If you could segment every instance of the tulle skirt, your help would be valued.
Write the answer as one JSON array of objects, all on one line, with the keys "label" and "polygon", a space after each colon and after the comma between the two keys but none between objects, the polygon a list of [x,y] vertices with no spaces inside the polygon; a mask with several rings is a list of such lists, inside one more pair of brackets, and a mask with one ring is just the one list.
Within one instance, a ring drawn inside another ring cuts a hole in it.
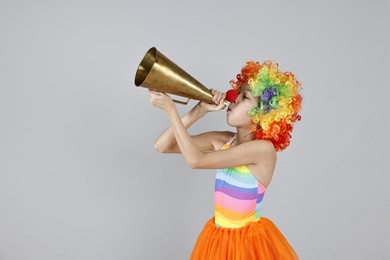
[{"label": "tulle skirt", "polygon": [[215,226],[213,216],[205,225],[199,236],[195,245],[190,259],[193,260],[254,260],[282,260],[299,259],[294,250],[272,221],[266,218],[261,218],[255,222],[251,222],[244,226],[239,228],[225,228]]}]

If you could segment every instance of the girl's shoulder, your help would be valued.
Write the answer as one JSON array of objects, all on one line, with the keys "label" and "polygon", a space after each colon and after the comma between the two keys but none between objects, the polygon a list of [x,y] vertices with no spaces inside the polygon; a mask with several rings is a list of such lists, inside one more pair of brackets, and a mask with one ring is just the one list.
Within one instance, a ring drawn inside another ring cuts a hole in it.
[{"label": "girl's shoulder", "polygon": [[263,161],[265,159],[270,159],[274,160],[276,157],[276,151],[271,141],[267,140],[259,139],[261,140],[252,140],[239,144],[235,143],[230,147],[239,149],[239,153],[243,156],[250,156],[251,154],[255,154],[259,159],[259,161]]}]

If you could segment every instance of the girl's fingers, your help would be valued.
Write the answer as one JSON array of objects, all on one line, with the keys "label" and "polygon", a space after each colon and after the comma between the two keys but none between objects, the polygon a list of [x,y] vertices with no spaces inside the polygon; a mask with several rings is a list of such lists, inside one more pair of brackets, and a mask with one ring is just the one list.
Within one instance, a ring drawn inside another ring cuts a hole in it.
[{"label": "girl's fingers", "polygon": [[218,95],[218,91],[217,91],[213,89],[211,89],[212,97],[213,102],[216,103],[217,101]]},{"label": "girl's fingers", "polygon": [[223,99],[224,93],[219,92],[217,96],[218,97],[217,100],[217,104],[220,104],[221,100]]},{"label": "girl's fingers", "polygon": [[226,93],[222,93],[222,94],[221,98],[219,102],[221,103],[225,103],[224,102],[226,96]]},{"label": "girl's fingers", "polygon": [[156,90],[148,89],[149,93],[157,95],[161,95],[165,93]]},{"label": "girl's fingers", "polygon": [[222,110],[225,106],[225,101],[224,103],[225,97],[225,93],[221,93],[221,95],[219,97],[217,104],[217,108],[218,110]]},{"label": "girl's fingers", "polygon": [[212,94],[213,95],[212,100],[216,105],[218,105],[223,94],[223,93],[220,92],[216,90],[212,89],[210,89]]}]

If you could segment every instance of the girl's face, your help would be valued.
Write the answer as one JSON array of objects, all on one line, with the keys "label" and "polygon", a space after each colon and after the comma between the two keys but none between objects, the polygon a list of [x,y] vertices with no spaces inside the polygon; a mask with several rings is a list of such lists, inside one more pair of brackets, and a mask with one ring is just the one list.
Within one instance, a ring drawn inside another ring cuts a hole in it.
[{"label": "girl's face", "polygon": [[254,107],[259,105],[259,97],[254,97],[251,92],[248,83],[242,85],[239,91],[237,98],[234,102],[229,105],[227,112],[227,122],[230,126],[235,127],[249,127],[252,123],[251,118],[248,112]]}]

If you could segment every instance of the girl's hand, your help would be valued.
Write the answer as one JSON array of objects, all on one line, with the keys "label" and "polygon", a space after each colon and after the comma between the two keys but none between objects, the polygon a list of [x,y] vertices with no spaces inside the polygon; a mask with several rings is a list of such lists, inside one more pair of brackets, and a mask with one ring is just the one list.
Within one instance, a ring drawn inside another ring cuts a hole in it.
[{"label": "girl's hand", "polygon": [[168,111],[172,109],[176,108],[175,104],[171,98],[166,94],[165,93],[154,90],[149,89],[150,98],[150,102],[153,106],[161,109],[165,111]]},{"label": "girl's hand", "polygon": [[224,102],[226,94],[213,89],[210,89],[213,96],[212,100],[213,100],[215,104],[211,104],[204,102],[199,102],[200,107],[204,109],[208,112],[216,112],[221,110],[225,108],[225,106]]}]

